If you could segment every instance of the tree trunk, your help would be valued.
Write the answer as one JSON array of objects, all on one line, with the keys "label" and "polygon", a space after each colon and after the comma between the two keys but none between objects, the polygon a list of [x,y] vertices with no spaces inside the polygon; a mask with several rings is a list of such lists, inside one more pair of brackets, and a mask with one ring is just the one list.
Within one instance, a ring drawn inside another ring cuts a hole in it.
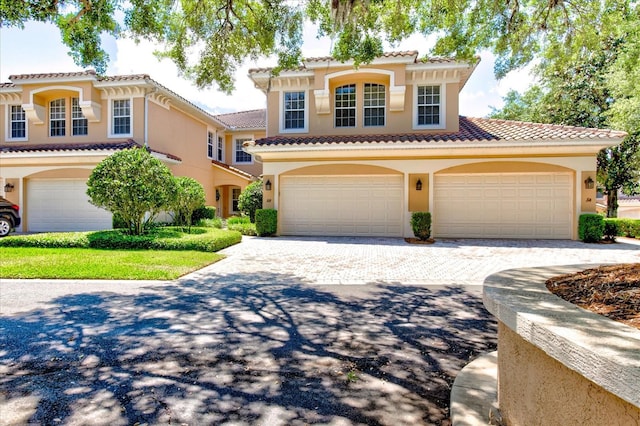
[{"label": "tree trunk", "polygon": [[617,189],[615,190],[607,189],[607,218],[617,218],[618,202],[618,193]]}]

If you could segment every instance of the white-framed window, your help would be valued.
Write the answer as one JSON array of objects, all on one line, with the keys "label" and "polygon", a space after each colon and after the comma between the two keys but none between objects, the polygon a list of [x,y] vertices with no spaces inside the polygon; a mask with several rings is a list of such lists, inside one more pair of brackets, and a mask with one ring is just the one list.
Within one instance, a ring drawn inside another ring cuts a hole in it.
[{"label": "white-framed window", "polygon": [[356,127],[356,85],[354,84],[340,86],[335,89],[335,127]]},{"label": "white-framed window", "polygon": [[304,132],[308,131],[307,120],[306,95],[305,91],[288,91],[281,94],[282,109],[281,131],[284,132]]},{"label": "white-framed window", "polygon": [[132,124],[131,99],[113,99],[111,102],[110,115],[111,113],[111,136],[132,136]]},{"label": "white-framed window", "polygon": [[365,127],[378,126],[385,126],[386,95],[386,89],[384,85],[379,84],[365,83],[364,88],[364,120],[363,124]]},{"label": "white-framed window", "polygon": [[445,95],[444,85],[414,85],[414,97],[415,101],[414,108],[414,128],[433,128],[440,129],[446,127],[444,121],[445,107],[444,103]]},{"label": "white-framed window", "polygon": [[54,137],[65,136],[66,126],[66,100],[63,98],[50,101],[49,108],[50,137]]},{"label": "white-framed window", "polygon": [[253,137],[247,137],[240,137],[234,138],[234,164],[249,164],[253,163],[252,155],[246,152],[242,149],[244,142],[253,140]]},{"label": "white-framed window", "polygon": [[207,133],[207,157],[211,159],[214,159],[214,145],[215,137],[213,132],[209,131]]},{"label": "white-framed window", "polygon": [[27,124],[26,115],[21,105],[8,105],[8,120],[7,139],[14,140],[27,140]]},{"label": "white-framed window", "polygon": [[216,157],[217,161],[222,162],[224,162],[224,139],[222,136],[218,136],[217,139],[217,150]]},{"label": "white-framed window", "polygon": [[72,135],[75,136],[88,135],[88,122],[83,113],[79,105],[79,98],[75,97],[72,100],[72,108],[71,112],[72,124]]},{"label": "white-framed window", "polygon": [[238,202],[241,193],[241,189],[239,188],[232,188],[231,195],[232,200],[231,201],[231,213],[235,213],[239,212]]}]

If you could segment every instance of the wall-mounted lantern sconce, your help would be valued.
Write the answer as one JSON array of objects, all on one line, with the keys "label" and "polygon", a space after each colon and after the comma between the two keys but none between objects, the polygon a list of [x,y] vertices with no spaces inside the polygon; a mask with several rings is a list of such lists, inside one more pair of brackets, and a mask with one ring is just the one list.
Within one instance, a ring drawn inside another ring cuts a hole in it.
[{"label": "wall-mounted lantern sconce", "polygon": [[218,189],[216,189],[215,198],[216,196],[216,201],[219,201],[220,197],[220,193]]},{"label": "wall-mounted lantern sconce", "polygon": [[272,185],[269,179],[268,179],[265,184],[265,188],[267,191],[271,191],[272,187]]},{"label": "wall-mounted lantern sconce", "polygon": [[594,187],[594,183],[595,183],[593,179],[589,176],[584,182],[585,186],[585,189],[593,189]]},{"label": "wall-mounted lantern sconce", "polygon": [[4,187],[4,191],[5,193],[12,192],[14,189],[14,185],[11,183],[6,183]]},{"label": "wall-mounted lantern sconce", "polygon": [[416,185],[416,191],[421,191],[422,189],[422,183],[420,179],[418,179]]}]

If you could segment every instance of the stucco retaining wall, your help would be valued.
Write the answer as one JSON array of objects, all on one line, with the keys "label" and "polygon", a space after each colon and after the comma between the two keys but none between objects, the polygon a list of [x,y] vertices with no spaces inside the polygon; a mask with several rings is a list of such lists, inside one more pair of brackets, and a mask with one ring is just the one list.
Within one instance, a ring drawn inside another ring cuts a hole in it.
[{"label": "stucco retaining wall", "polygon": [[583,270],[594,265],[581,265],[568,267],[535,268],[508,270],[491,276],[484,283],[484,305],[499,320],[498,339],[498,406],[506,425],[640,425],[640,330],[613,321],[575,306],[550,293],[543,284],[551,276]]}]

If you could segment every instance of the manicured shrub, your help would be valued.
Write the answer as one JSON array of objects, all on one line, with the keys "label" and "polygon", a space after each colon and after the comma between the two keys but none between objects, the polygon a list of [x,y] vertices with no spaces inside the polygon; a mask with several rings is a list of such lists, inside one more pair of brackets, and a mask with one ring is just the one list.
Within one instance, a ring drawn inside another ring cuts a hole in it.
[{"label": "manicured shrub", "polygon": [[608,241],[615,241],[615,237],[618,236],[619,230],[619,224],[617,221],[605,218],[604,221],[604,239]]},{"label": "manicured shrub", "polygon": [[247,224],[251,223],[250,218],[245,216],[233,216],[226,219],[226,221],[227,225],[246,224]]},{"label": "manicured shrub", "polygon": [[192,223],[197,224],[200,220],[207,219],[216,219],[216,207],[212,206],[203,206],[193,211],[192,217]]},{"label": "manicured shrub", "polygon": [[257,209],[255,218],[256,232],[258,236],[270,236],[276,234],[277,230],[277,210],[273,209]]},{"label": "manicured shrub", "polygon": [[217,217],[216,218],[210,219],[199,219],[195,224],[195,226],[213,228],[222,229],[223,225],[223,222],[221,218]]},{"label": "manicured shrub", "polygon": [[143,148],[133,148],[119,151],[105,158],[94,168],[87,182],[87,194],[92,204],[118,215],[125,221],[127,230],[132,234],[141,235],[159,212],[168,210],[175,198],[177,193],[176,182],[169,168]]},{"label": "manicured shrub", "polygon": [[581,240],[586,243],[592,243],[599,242],[602,240],[604,233],[604,218],[598,214],[582,214],[579,218],[579,224],[578,235]]},{"label": "manicured shrub", "polygon": [[243,235],[252,236],[256,236],[256,225],[250,222],[248,218],[246,223],[242,222],[231,223],[231,224],[227,223],[227,229],[231,231],[235,231],[239,232]]},{"label": "manicured shrub", "polygon": [[11,235],[0,239],[0,246],[9,247],[25,247],[48,248],[89,248],[88,232],[62,232],[60,233],[44,233],[24,235]]},{"label": "manicured shrub", "polygon": [[131,235],[124,229],[92,232],[64,233],[51,233],[11,236],[0,239],[0,246],[15,247],[68,248],[89,248],[125,250],[134,249],[171,250],[188,250],[214,252],[240,242],[242,235],[238,232],[209,228],[192,228],[190,234],[183,233],[181,228],[165,227],[157,227],[142,235]]},{"label": "manicured shrub", "polygon": [[413,232],[416,238],[420,240],[428,240],[431,235],[431,214],[428,212],[413,212],[411,218],[411,224]]},{"label": "manicured shrub", "polygon": [[262,180],[258,180],[251,183],[242,191],[238,199],[238,207],[241,212],[249,216],[251,223],[255,222],[255,211],[263,206]]},{"label": "manicured shrub", "polygon": [[170,206],[171,209],[174,213],[174,224],[177,226],[186,226],[189,231],[193,222],[193,214],[195,210],[204,207],[206,199],[204,189],[198,181],[192,178],[181,176],[174,179],[177,191],[177,194]]}]

